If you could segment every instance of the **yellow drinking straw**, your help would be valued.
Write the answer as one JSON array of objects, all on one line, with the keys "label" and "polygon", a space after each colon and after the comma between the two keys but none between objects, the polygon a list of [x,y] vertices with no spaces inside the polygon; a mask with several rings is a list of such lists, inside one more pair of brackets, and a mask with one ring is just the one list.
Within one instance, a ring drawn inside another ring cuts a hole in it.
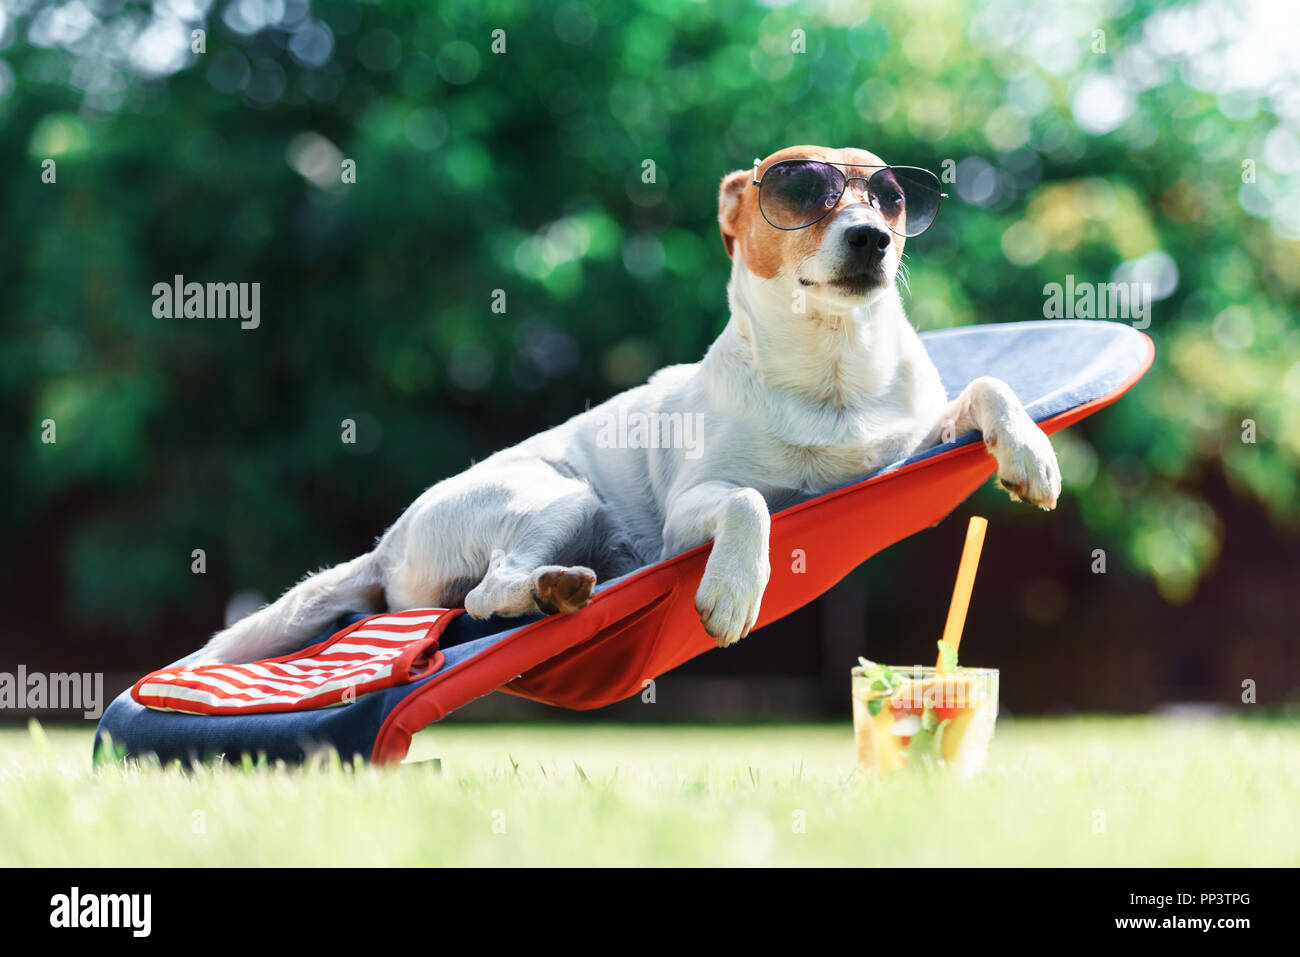
[{"label": "yellow drinking straw", "polygon": [[[943,641],[956,651],[959,646],[969,605],[971,594],[988,522],[984,517],[972,516],[969,523],[956,581],[943,634]],[[936,664],[937,670],[944,671],[941,655]]]}]

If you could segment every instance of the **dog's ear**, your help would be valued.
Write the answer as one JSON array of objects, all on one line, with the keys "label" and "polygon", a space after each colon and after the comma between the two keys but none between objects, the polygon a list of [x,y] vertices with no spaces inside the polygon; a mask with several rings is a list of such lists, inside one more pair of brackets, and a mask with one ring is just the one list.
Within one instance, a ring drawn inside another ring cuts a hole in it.
[{"label": "dog's ear", "polygon": [[720,186],[718,221],[725,250],[728,256],[732,258],[739,227],[740,208],[745,189],[753,183],[753,169],[742,169],[729,174],[723,178]]}]

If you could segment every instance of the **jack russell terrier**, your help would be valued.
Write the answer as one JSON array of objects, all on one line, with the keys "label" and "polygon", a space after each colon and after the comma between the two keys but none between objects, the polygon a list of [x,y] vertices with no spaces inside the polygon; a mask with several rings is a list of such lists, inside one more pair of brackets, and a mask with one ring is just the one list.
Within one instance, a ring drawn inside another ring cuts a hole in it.
[{"label": "jack russell terrier", "polygon": [[[769,511],[838,487],[968,430],[978,430],[997,465],[997,480],[1015,498],[1051,510],[1060,492],[1059,469],[1051,444],[1006,384],[994,378],[976,378],[953,402],[906,315],[896,286],[905,240],[929,228],[943,196],[937,178],[923,169],[890,166],[864,149],[787,148],[721,180],[718,217],[723,244],[732,262],[729,285],[730,321],[699,363],[665,367],[646,382],[427,489],[365,555],[310,576],[282,597],[213,636],[199,656],[202,662],[243,662],[293,651],[345,613],[463,605],[474,618],[574,612],[589,603],[596,583],[713,541],[695,601],[704,628],[722,646],[734,645],[754,627],[769,574]],[[608,442],[609,423],[630,418],[679,423],[690,417],[698,427],[700,447],[685,451],[679,442]]]}]

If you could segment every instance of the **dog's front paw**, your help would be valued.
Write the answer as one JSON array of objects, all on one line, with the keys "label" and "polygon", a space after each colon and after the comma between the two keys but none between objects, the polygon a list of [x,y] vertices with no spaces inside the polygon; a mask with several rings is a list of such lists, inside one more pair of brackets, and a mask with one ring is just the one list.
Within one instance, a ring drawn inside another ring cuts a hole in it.
[{"label": "dog's front paw", "polygon": [[1049,511],[1056,506],[1061,490],[1060,470],[1055,453],[1047,436],[1035,423],[1027,419],[1024,423],[1013,430],[1005,430],[986,441],[986,445],[998,463],[997,480],[1014,501],[1023,501]]},{"label": "dog's front paw", "polygon": [[746,572],[734,567],[720,568],[710,561],[695,596],[695,607],[708,634],[716,640],[718,647],[726,647],[734,644],[747,635],[755,625],[768,578],[768,568],[764,567]]}]

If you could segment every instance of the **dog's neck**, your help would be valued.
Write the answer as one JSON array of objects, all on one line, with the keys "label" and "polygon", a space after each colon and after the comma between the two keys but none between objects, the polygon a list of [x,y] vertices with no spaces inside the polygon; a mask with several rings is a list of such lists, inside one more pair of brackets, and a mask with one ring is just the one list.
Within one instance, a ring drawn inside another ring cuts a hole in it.
[{"label": "dog's neck", "polygon": [[849,411],[889,389],[899,367],[900,329],[907,322],[897,291],[891,286],[883,289],[865,305],[851,306],[780,278],[760,279],[747,270],[737,249],[728,293],[732,316],[709,355],[740,357],[764,390],[785,395],[798,402],[839,412]]},{"label": "dog's neck", "polygon": [[910,384],[897,381],[911,365],[899,360],[906,347],[904,337],[912,334],[895,289],[883,289],[868,306],[837,309],[832,301],[810,294],[800,300],[789,280],[756,278],[743,266],[738,253],[728,290],[732,316],[700,367],[713,401],[733,414],[756,423],[765,431],[791,446],[856,448],[870,443],[882,405],[891,405],[890,396],[908,393]]}]

